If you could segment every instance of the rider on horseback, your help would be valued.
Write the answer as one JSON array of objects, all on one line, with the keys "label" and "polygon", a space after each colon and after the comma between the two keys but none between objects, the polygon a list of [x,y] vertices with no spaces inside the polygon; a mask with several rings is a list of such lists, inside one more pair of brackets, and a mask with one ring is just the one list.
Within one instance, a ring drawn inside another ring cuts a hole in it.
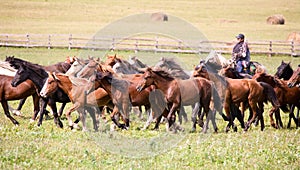
[{"label": "rider on horseback", "polygon": [[250,53],[248,45],[248,43],[244,41],[245,37],[243,34],[240,34],[236,36],[238,43],[234,46],[232,54],[232,60],[236,62],[236,69],[239,73],[243,72],[247,73],[247,71],[243,71],[243,70],[247,70],[248,65],[250,61]]}]

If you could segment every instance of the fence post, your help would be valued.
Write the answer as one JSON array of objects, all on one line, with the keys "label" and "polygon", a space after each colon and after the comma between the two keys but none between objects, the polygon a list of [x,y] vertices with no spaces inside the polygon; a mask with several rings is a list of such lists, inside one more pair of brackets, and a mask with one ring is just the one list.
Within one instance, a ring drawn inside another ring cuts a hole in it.
[{"label": "fence post", "polygon": [[7,33],[6,36],[6,40],[5,45],[7,48],[8,45],[9,37]]},{"label": "fence post", "polygon": [[112,44],[111,51],[112,53],[115,49],[115,38],[112,38]]},{"label": "fence post", "polygon": [[158,41],[158,37],[156,35],[155,40],[155,45],[154,43],[155,49],[155,53],[157,53],[158,49],[159,42]]},{"label": "fence post", "polygon": [[51,35],[49,33],[48,40],[48,49],[52,48],[51,47]]},{"label": "fence post", "polygon": [[272,41],[270,41],[269,48],[269,57],[273,56],[272,55]]},{"label": "fence post", "polygon": [[135,53],[139,52],[138,51],[138,40],[136,38],[135,49]]},{"label": "fence post", "polygon": [[72,34],[70,34],[69,39],[69,43],[68,50],[71,50],[72,42]]},{"label": "fence post", "polygon": [[178,50],[182,50],[182,41],[180,39],[178,42]]},{"label": "fence post", "polygon": [[27,39],[26,46],[28,49],[30,42],[29,34],[26,34]]},{"label": "fence post", "polygon": [[291,56],[294,56],[295,51],[294,40],[292,40],[291,43]]}]

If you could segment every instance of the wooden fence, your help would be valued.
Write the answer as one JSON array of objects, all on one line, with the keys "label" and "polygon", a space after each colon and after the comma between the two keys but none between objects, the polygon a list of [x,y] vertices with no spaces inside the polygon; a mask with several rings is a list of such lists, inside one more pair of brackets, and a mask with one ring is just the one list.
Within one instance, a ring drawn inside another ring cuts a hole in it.
[{"label": "wooden fence", "polygon": [[[166,37],[151,36],[143,37],[131,37],[127,38],[113,37],[91,37],[84,35],[60,34],[0,34],[0,47],[22,47],[29,48],[36,47],[49,48],[47,49],[56,48],[81,49],[106,50],[125,50],[139,52],[139,51],[160,52],[189,53],[206,53],[214,50],[222,54],[230,54],[234,45],[234,42],[217,41],[208,41],[188,42],[184,42]],[[251,53],[271,55],[281,55],[300,56],[300,44],[292,41],[277,41],[271,40],[269,41],[253,41],[249,42],[248,41]]]}]

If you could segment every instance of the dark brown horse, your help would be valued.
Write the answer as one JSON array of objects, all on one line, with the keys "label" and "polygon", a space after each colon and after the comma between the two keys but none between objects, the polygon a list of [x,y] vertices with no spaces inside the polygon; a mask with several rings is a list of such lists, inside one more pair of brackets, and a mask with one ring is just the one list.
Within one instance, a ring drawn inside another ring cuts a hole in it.
[{"label": "dark brown horse", "polygon": [[[265,73],[256,73],[253,77],[253,79],[257,79],[255,80],[260,81],[267,83],[273,87],[275,91],[276,95],[278,99],[282,110],[286,112],[289,110],[285,108],[287,104],[296,106],[299,110],[300,106],[300,88],[295,87],[291,88],[288,87],[286,81],[278,79],[271,75],[269,75]],[[292,110],[291,108],[289,116],[289,120],[288,127],[290,127],[291,121],[292,118],[295,121],[296,125],[297,128],[298,126],[298,121],[293,112],[293,108]],[[280,113],[277,113],[279,120],[279,124],[277,123],[276,125],[272,124],[272,125],[277,127],[279,126],[283,127],[282,122],[280,118]]]},{"label": "dark brown horse", "polygon": [[288,83],[287,81],[289,87],[293,87],[296,86],[300,87],[300,65],[298,65],[298,67],[294,72],[288,81]]},{"label": "dark brown horse", "polygon": [[12,87],[11,83],[13,79],[13,77],[4,75],[0,75],[0,101],[3,108],[5,114],[15,125],[20,124],[10,115],[8,105],[8,101],[13,100],[18,100],[31,96],[33,97],[34,110],[34,114],[37,114],[39,111],[39,97],[37,93],[36,92],[34,85],[31,80],[28,80],[22,83],[17,87]]}]

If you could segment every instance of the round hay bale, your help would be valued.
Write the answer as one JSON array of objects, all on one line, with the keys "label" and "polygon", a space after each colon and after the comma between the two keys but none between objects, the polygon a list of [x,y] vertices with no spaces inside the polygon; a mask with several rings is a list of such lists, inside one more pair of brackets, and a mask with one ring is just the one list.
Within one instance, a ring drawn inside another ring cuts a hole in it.
[{"label": "round hay bale", "polygon": [[299,43],[300,43],[300,32],[293,32],[289,34],[287,38],[287,41],[293,41]]},{"label": "round hay bale", "polygon": [[165,14],[161,12],[156,12],[158,13],[152,13],[151,16],[151,20],[154,21],[168,21],[168,16]]},{"label": "round hay bale", "polygon": [[273,25],[279,25],[277,24],[283,25],[285,23],[285,19],[283,15],[279,14],[275,14],[277,15],[269,16],[267,19],[267,23]]}]

